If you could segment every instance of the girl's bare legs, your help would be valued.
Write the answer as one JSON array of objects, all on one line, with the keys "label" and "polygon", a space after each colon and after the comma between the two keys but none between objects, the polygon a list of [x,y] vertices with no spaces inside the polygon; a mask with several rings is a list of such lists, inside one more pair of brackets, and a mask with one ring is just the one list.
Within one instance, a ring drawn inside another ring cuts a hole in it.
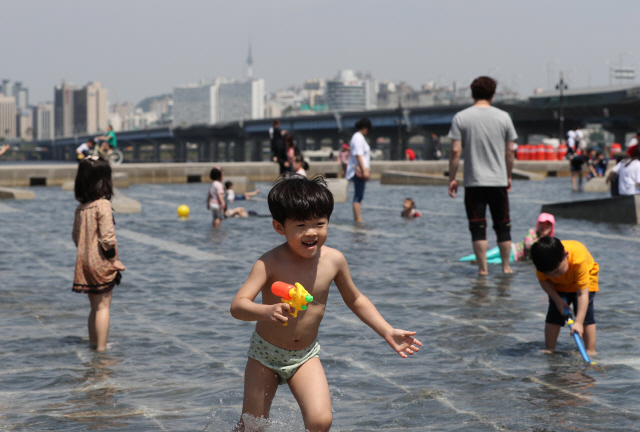
[{"label": "girl's bare legs", "polygon": [[91,306],[91,311],[89,315],[88,324],[90,343],[91,347],[95,347],[97,351],[101,352],[105,351],[108,337],[110,321],[110,307],[112,296],[112,291],[104,294],[88,294],[89,299]]}]

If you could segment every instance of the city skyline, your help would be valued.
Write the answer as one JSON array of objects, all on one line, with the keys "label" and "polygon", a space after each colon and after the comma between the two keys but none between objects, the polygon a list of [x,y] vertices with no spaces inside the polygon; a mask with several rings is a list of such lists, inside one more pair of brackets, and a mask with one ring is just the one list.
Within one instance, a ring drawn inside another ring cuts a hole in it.
[{"label": "city skyline", "polygon": [[[31,104],[53,100],[51,88],[62,79],[79,84],[94,80],[101,81],[110,91],[110,103],[137,102],[148,96],[170,92],[175,86],[218,76],[242,79],[247,75],[247,46],[252,43],[253,76],[265,79],[266,92],[297,85],[310,78],[330,78],[342,69],[369,71],[380,80],[405,81],[416,89],[429,79],[443,85],[466,86],[476,75],[487,74],[497,78],[501,86],[510,86],[527,97],[536,88],[547,88],[554,85],[562,69],[571,88],[607,85],[609,68],[620,65],[638,68],[639,53],[633,52],[633,44],[640,34],[634,19],[640,7],[637,2],[620,2],[614,7],[594,1],[520,3],[498,0],[482,3],[449,2],[445,3],[411,1],[403,3],[352,1],[337,8],[330,2],[303,4],[286,0],[265,4],[243,1],[227,3],[123,1],[81,3],[62,1],[53,4],[42,1],[21,2],[10,0],[3,4],[17,18],[7,22],[6,33],[22,35],[7,47],[4,58],[15,59],[4,64],[1,77],[23,82],[30,90]],[[24,29],[50,27],[52,22],[57,30],[45,39]]]}]

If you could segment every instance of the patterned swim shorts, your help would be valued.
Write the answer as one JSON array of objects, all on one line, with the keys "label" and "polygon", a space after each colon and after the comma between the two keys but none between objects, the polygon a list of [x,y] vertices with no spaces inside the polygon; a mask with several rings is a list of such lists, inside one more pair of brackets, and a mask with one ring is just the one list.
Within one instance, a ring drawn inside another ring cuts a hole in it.
[{"label": "patterned swim shorts", "polygon": [[275,372],[279,377],[279,385],[285,384],[287,380],[291,378],[303,364],[312,358],[317,357],[320,350],[320,343],[316,340],[307,348],[300,350],[288,350],[280,348],[266,341],[254,331],[251,338],[248,357],[253,359]]}]

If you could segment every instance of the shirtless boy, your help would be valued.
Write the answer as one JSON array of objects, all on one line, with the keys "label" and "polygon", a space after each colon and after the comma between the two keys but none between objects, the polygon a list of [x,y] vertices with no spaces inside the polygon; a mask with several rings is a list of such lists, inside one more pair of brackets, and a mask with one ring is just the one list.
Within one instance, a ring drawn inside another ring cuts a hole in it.
[{"label": "shirtless boy", "polygon": [[[264,254],[254,265],[248,278],[235,297],[231,306],[231,316],[244,321],[257,321],[256,328],[251,340],[245,372],[243,415],[268,418],[271,404],[279,384],[288,384],[301,409],[306,431],[329,431],[332,421],[332,416],[329,386],[318,355],[320,348],[317,338],[318,330],[323,317],[331,283],[335,283],[345,303],[359,318],[379,335],[403,358],[418,351],[421,343],[413,337],[417,332],[395,329],[385,321],[371,301],[358,290],[352,281],[346,259],[339,251],[325,246],[329,219],[333,210],[333,197],[322,178],[309,179],[299,176],[290,176],[277,183],[267,197],[275,231],[286,238],[286,242]],[[306,311],[299,312],[297,318],[291,317],[292,308],[270,292],[271,285],[277,281],[302,284],[314,298]],[[262,292],[262,305],[253,301]],[[243,431],[243,422],[241,418],[239,426]]]}]

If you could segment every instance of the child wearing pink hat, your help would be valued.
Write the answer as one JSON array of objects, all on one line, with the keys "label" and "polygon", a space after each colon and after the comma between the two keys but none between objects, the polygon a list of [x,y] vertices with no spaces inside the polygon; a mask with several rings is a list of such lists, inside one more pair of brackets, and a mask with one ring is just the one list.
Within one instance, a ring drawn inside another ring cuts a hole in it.
[{"label": "child wearing pink hat", "polygon": [[515,261],[523,261],[531,258],[530,253],[531,247],[539,238],[547,236],[554,237],[555,220],[554,216],[548,213],[541,213],[537,220],[536,229],[530,229],[524,240],[514,245],[513,254]]}]

